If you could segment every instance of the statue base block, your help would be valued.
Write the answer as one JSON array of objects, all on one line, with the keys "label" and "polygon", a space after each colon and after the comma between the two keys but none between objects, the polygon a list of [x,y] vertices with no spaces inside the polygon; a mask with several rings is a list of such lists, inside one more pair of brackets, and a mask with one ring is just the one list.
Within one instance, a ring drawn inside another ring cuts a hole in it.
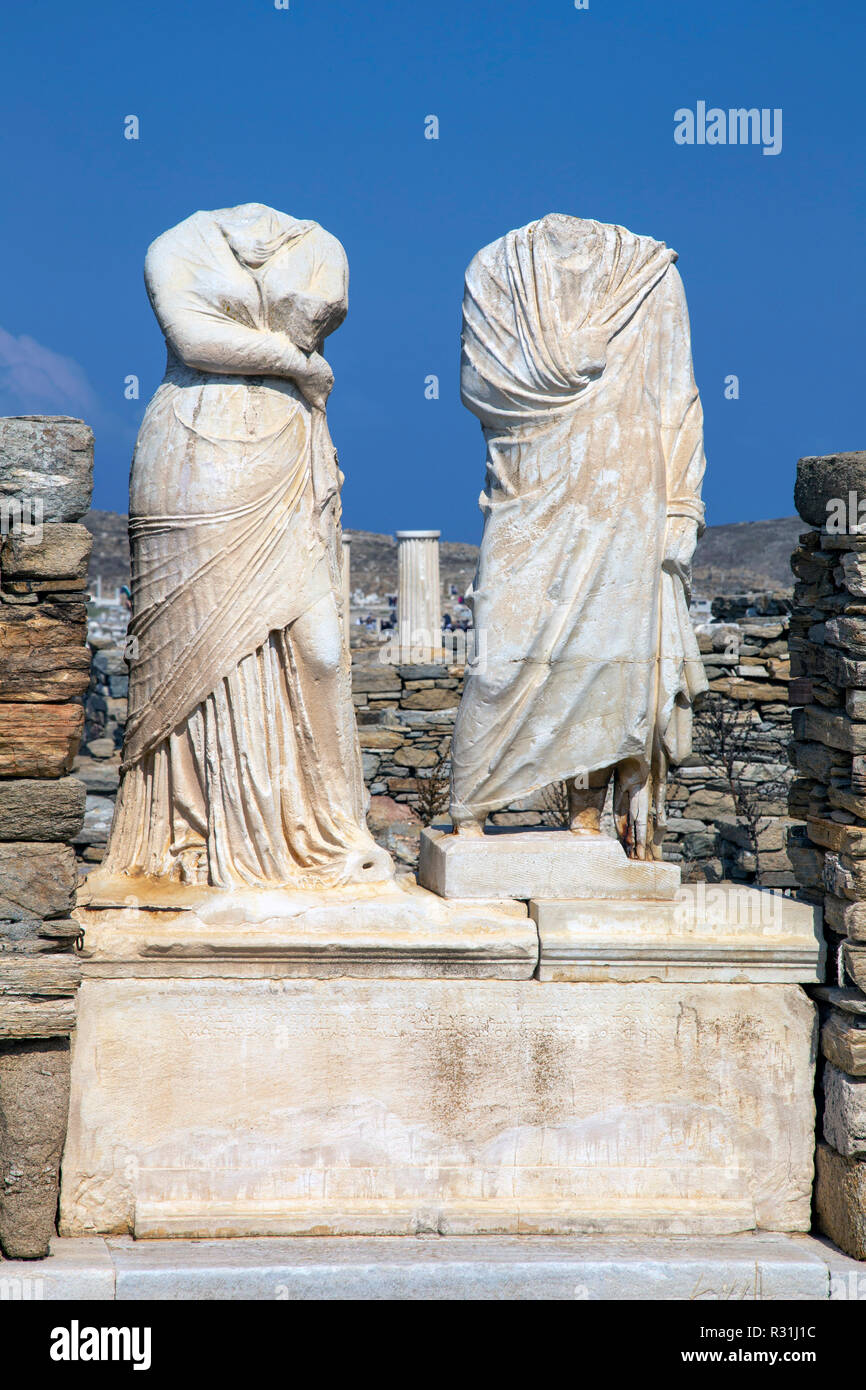
[{"label": "statue base block", "polygon": [[393,882],[305,892],[294,890],[225,890],[133,879],[90,882],[80,891],[75,915],[85,933],[81,957],[92,977],[161,974],[209,977],[220,970],[234,976],[269,974],[276,978],[299,975],[321,978],[340,976],[377,978],[468,975],[473,978],[530,979],[538,964],[538,931],[524,904],[513,902],[446,902],[420,887],[407,875]]},{"label": "statue base block", "polygon": [[820,982],[824,979],[825,948],[820,926],[820,911],[816,907],[775,894],[727,883],[682,885],[675,901],[640,901],[533,900],[528,907],[539,929],[539,979],[547,981],[653,981],[757,983]]},{"label": "statue base block", "polygon": [[443,897],[462,899],[627,899],[640,900],[673,899],[682,879],[677,865],[656,861],[629,860],[618,841],[607,835],[545,828],[490,828],[481,836],[454,834],[435,826],[422,830],[418,879],[423,886]]},{"label": "statue base block", "polygon": [[[788,965],[787,983],[728,982],[709,959],[705,978],[693,982],[482,978],[491,958],[465,956],[452,978],[435,958],[434,898],[416,888],[417,931],[412,954],[411,914],[403,917],[403,940],[364,960],[350,903],[318,906],[330,918],[328,950],[314,949],[315,917],[259,926],[227,921],[228,902],[213,908],[210,935],[171,909],[91,907],[81,910],[85,939],[73,1056],[70,1124],[62,1171],[61,1228],[65,1235],[132,1233],[139,1237],[460,1234],[721,1234],[752,1230],[808,1230],[814,1146],[816,1009],[793,978],[813,979],[818,946]],[[537,930],[518,909],[438,902],[439,913],[495,930]],[[388,893],[363,903],[367,936],[397,908]]]}]

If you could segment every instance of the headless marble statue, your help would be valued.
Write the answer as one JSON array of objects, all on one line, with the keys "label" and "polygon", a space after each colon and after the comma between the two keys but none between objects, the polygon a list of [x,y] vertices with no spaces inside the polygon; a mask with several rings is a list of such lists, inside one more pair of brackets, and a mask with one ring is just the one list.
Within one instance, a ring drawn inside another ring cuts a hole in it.
[{"label": "headless marble statue", "polygon": [[195,214],[157,239],[147,252],[145,278],[150,300],[167,342],[166,376],[148,406],[136,444],[130,488],[132,571],[131,672],[122,780],[109,845],[99,878],[141,878],[223,888],[314,887],[387,879],[393,869],[365,827],[366,798],[351,696],[350,665],[341,627],[339,472],[324,413],[333,376],[321,353],[324,339],[346,315],[348,272],[343,246],[313,221],[301,221],[258,204]]},{"label": "headless marble statue", "polygon": [[704,519],[700,491],[704,467],[701,406],[693,375],[687,309],[673,250],[616,226],[555,214],[504,236],[477,254],[466,274],[461,388],[463,402],[481,421],[488,449],[482,546],[471,599],[483,654],[469,666],[452,746],[452,818],[457,834],[481,834],[487,814],[561,780],[568,786],[571,829],[597,835],[609,781],[614,777],[614,812],[619,837],[631,858],[659,858],[666,770],[691,752],[691,701],[707,686],[688,612],[691,556]]}]

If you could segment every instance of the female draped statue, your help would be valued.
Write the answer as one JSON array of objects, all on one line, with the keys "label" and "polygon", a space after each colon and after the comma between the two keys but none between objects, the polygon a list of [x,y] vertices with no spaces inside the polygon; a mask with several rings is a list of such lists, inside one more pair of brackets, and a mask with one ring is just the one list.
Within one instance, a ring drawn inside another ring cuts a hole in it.
[{"label": "female draped statue", "polygon": [[487,814],[561,780],[568,784],[571,828],[597,834],[608,784],[614,777],[616,829],[629,855],[641,859],[658,853],[655,828],[662,824],[666,768],[691,752],[691,700],[707,686],[688,613],[690,561],[703,516],[700,489],[704,468],[701,407],[692,371],[688,317],[675,253],[663,244],[618,227],[562,215],[549,215],[484,247],[466,274],[461,382],[463,403],[480,418],[487,443],[487,483],[481,498],[484,530],[472,601],[480,655],[469,667],[452,746],[452,819],[458,833],[480,833]]},{"label": "female draped statue", "polygon": [[167,371],[143,418],[131,470],[129,527],[132,559],[129,710],[117,807],[101,877],[136,876],[223,887],[322,886],[390,877],[390,862],[365,829],[366,798],[352,702],[350,665],[341,623],[339,471],[324,412],[334,377],[321,354],[324,339],[346,315],[348,270],[343,246],[317,224],[252,204],[195,214],[157,239],[146,254],[146,289],[167,343]]}]

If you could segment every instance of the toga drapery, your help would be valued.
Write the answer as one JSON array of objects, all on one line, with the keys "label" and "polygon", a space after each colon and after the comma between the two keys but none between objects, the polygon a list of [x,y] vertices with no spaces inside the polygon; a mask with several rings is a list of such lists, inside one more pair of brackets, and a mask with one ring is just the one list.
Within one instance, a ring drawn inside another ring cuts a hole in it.
[{"label": "toga drapery", "polygon": [[[347,265],[341,244],[313,222],[302,222],[257,205],[194,215],[158,239],[149,250],[144,270],[148,291],[169,348],[166,375],[147,409],[137,441],[130,482],[132,575],[131,670],[122,782],[103,875],[135,874],[222,886],[329,882],[383,859],[365,827],[366,798],[352,704],[349,658],[338,636],[339,474],[323,410],[312,408],[290,375],[299,350],[311,352],[346,315]],[[314,610],[321,618],[320,650],[298,646],[295,624]]]},{"label": "toga drapery", "polygon": [[666,518],[687,516],[702,525],[702,413],[692,370],[687,310],[674,252],[660,242],[593,221],[551,214],[490,244],[475,257],[466,274],[461,382],[463,403],[481,420],[487,443],[487,481],[481,501],[485,527],[472,597],[477,656],[469,668],[452,745],[452,814],[455,820],[478,819],[551,783],[637,759],[648,773],[661,756],[678,762],[691,748],[690,700],[707,685],[688,614],[685,575],[675,566],[663,567]]}]

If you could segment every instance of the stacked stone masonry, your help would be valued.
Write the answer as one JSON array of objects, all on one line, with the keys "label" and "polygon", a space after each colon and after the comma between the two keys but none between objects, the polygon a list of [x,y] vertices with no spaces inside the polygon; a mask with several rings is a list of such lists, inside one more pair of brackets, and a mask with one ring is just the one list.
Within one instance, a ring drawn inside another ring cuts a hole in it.
[{"label": "stacked stone masonry", "polygon": [[866,452],[800,460],[795,498],[799,515],[814,528],[804,533],[792,561],[796,579],[790,635],[794,745],[793,756],[797,772],[789,800],[791,814],[806,824],[792,836],[791,855],[806,899],[823,904],[829,963],[827,986],[817,991],[822,1004],[823,1114],[817,1163],[816,1204],[820,1228],[849,1254],[866,1260],[866,533],[858,534],[858,495],[866,498]]},{"label": "stacked stone masonry", "polygon": [[86,590],[91,537],[79,519],[90,506],[93,462],[92,432],[82,421],[61,417],[18,417],[0,419],[0,886],[0,1247],[7,1257],[33,1258],[46,1254],[55,1223],[59,1162],[66,1129],[69,1086],[69,1036],[75,1020],[75,994],[81,972],[73,948],[79,929],[71,915],[77,878],[76,857],[71,843],[83,826],[86,788],[70,774],[84,727],[83,699],[89,683]]}]

